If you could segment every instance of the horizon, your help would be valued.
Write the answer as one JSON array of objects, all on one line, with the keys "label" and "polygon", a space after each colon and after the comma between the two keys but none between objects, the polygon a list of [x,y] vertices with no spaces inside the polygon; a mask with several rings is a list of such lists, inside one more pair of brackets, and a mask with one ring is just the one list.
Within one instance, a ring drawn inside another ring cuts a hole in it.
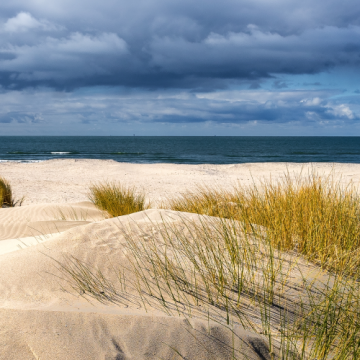
[{"label": "horizon", "polygon": [[120,137],[177,137],[181,138],[188,137],[226,137],[239,138],[243,137],[246,138],[255,137],[259,137],[263,138],[268,137],[272,138],[277,137],[300,138],[304,138],[308,137],[317,138],[315,137],[322,138],[360,138],[360,135],[325,135],[327,136],[319,135],[0,135],[0,139],[2,137]]}]

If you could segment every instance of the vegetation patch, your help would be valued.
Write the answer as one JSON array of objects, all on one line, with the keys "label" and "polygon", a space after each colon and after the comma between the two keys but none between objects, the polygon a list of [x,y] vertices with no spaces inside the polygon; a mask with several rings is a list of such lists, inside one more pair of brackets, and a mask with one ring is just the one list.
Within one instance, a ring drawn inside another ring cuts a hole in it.
[{"label": "vegetation patch", "polygon": [[0,208],[3,207],[14,207],[17,205],[21,206],[24,200],[24,196],[23,198],[19,200],[15,200],[13,196],[12,189],[10,184],[9,181],[2,177],[0,177]]},{"label": "vegetation patch", "polygon": [[90,190],[89,199],[100,209],[106,212],[110,218],[129,214],[145,210],[149,208],[150,204],[146,202],[145,195],[144,193],[132,187],[128,187],[116,182],[108,182],[91,185]]},{"label": "vegetation patch", "polygon": [[313,173],[306,176],[299,175],[292,177],[288,172],[280,182],[264,181],[258,185],[253,185],[245,188],[239,185],[232,191],[199,187],[197,191],[185,193],[180,197],[169,201],[168,207],[174,210],[234,219],[248,225],[255,224],[263,226],[266,230],[267,236],[273,247],[283,251],[295,251],[321,266],[338,271],[345,269],[356,273],[360,265],[360,198],[357,190],[353,185],[343,186],[339,180],[335,180],[334,174],[327,177],[322,177]]}]

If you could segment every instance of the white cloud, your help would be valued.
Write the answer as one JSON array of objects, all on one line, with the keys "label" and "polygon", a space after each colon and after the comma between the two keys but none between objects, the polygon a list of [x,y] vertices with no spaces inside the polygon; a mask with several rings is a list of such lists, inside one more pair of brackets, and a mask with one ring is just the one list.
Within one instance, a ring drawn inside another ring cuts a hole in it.
[{"label": "white cloud", "polygon": [[350,106],[343,104],[339,104],[341,105],[333,106],[328,106],[329,108],[328,112],[332,114],[337,117],[345,117],[352,120],[352,119],[356,118],[355,117],[352,111],[349,107]]},{"label": "white cloud", "polygon": [[69,53],[86,53],[95,54],[119,52],[127,52],[127,45],[125,41],[113,33],[104,33],[96,37],[91,36],[79,33],[73,33],[69,38],[65,39],[48,39],[48,44],[51,48],[60,52]]},{"label": "white cloud", "polygon": [[316,98],[307,99],[303,99],[299,102],[306,106],[316,106],[320,105],[321,101],[322,100],[318,97],[314,97]]},{"label": "white cloud", "polygon": [[53,24],[46,20],[39,20],[35,19],[30,13],[24,12],[19,12],[16,16],[11,18],[7,20],[3,26],[3,30],[10,33],[21,32],[25,32],[34,29],[38,29],[48,31],[60,30],[63,27]]}]

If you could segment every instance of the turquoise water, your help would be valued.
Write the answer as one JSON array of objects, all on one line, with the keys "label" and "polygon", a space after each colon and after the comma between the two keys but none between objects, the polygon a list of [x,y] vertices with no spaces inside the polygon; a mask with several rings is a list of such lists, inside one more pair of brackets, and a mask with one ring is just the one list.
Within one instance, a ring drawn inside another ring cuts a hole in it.
[{"label": "turquoise water", "polygon": [[121,162],[144,163],[211,164],[227,164],[253,162],[327,162],[360,163],[360,137],[217,137],[212,137],[0,137],[0,161],[11,161],[30,162],[61,158],[84,159],[111,159]]}]

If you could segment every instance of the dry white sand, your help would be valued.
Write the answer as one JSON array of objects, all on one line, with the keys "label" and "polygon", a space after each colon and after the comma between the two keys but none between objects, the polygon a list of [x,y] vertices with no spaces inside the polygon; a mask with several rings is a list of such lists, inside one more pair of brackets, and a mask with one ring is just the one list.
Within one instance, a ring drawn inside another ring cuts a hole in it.
[{"label": "dry white sand", "polygon": [[185,165],[159,164],[146,165],[119,163],[112,161],[90,160],[55,160],[39,163],[26,164],[12,163],[0,163],[0,174],[10,181],[17,197],[26,196],[25,206],[0,210],[0,359],[39,359],[43,360],[70,359],[179,359],[173,348],[182,353],[186,359],[231,359],[230,349],[234,340],[236,346],[242,346],[249,359],[267,359],[265,337],[245,331],[239,326],[234,326],[235,340],[232,333],[214,323],[192,318],[189,323],[184,317],[169,317],[153,306],[146,312],[138,300],[124,304],[101,304],[95,301],[89,302],[79,295],[73,292],[57,268],[55,260],[64,261],[64,256],[72,256],[101,269],[110,280],[115,275],[110,264],[127,265],[123,252],[124,240],[122,229],[130,223],[137,226],[138,231],[146,232],[153,231],[151,221],[161,222],[164,218],[171,222],[178,221],[172,211],[151,210],[118,218],[105,220],[102,213],[86,200],[88,188],[91,183],[104,180],[118,180],[124,183],[144,188],[154,203],[176,195],[199,184],[230,187],[238,181],[244,185],[270,175],[275,179],[282,176],[287,169],[291,172],[306,172],[313,168],[320,173],[327,174],[333,169],[342,176],[344,182],[352,181],[358,185],[360,181],[360,165],[346,164],[291,164]]},{"label": "dry white sand", "polygon": [[90,184],[98,181],[109,180],[114,180],[145,189],[150,199],[156,201],[171,197],[179,193],[194,188],[195,184],[216,185],[224,187],[230,187],[238,181],[242,184],[250,184],[252,180],[270,176],[274,179],[284,175],[287,170],[297,173],[301,171],[305,173],[310,169],[314,169],[321,174],[327,174],[333,169],[342,176],[344,182],[352,181],[356,184],[360,184],[360,164],[341,164],[319,163],[304,164],[284,163],[258,163],[223,165],[189,165],[167,164],[141,164],[119,163],[112,160],[53,160],[37,163],[0,163],[0,175],[6,177],[11,183],[17,197],[25,196],[25,204],[63,203],[68,202],[80,202],[88,200],[87,193]]}]

